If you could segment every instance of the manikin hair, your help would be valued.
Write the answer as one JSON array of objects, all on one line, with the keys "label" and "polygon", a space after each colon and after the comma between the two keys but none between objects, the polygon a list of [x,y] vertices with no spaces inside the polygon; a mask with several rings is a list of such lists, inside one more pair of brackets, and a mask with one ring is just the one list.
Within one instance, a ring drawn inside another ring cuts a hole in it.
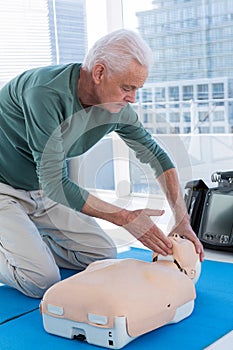
[{"label": "manikin hair", "polygon": [[124,29],[120,29],[112,32],[99,39],[92,47],[87,54],[84,60],[83,64],[83,68],[91,72],[95,64],[101,63],[105,65],[107,70],[107,75],[112,75],[117,73],[126,71],[133,60],[137,61],[141,65],[149,68],[152,62],[152,52],[150,48],[147,44],[136,32],[129,30]]}]

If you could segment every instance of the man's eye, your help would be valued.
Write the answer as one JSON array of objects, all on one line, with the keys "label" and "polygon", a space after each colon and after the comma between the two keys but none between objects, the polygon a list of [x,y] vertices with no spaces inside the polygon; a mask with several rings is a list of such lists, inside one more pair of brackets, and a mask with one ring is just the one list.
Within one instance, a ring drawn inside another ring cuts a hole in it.
[{"label": "man's eye", "polygon": [[121,89],[125,92],[130,92],[132,89],[133,88],[127,87],[121,87]]}]

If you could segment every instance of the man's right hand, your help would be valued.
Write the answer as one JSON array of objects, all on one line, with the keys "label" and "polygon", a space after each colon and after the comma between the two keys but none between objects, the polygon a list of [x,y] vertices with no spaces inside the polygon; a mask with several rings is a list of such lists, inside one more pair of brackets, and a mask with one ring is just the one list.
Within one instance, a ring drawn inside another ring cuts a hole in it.
[{"label": "man's right hand", "polygon": [[151,209],[145,209],[131,210],[123,209],[111,204],[104,201],[90,194],[87,199],[82,209],[82,212],[87,215],[106,220],[116,225],[123,227],[144,245],[148,248],[155,252],[159,254],[165,255],[172,254],[172,243],[166,236],[157,226],[152,220],[151,217],[156,216],[160,216],[164,214],[164,210]]},{"label": "man's right hand", "polygon": [[136,238],[144,245],[148,248],[157,253],[165,256],[172,253],[172,244],[170,240],[166,236],[151,219],[152,216],[160,216],[164,214],[164,210],[145,209],[137,209],[139,210],[128,211],[126,218],[127,223],[122,226]]}]

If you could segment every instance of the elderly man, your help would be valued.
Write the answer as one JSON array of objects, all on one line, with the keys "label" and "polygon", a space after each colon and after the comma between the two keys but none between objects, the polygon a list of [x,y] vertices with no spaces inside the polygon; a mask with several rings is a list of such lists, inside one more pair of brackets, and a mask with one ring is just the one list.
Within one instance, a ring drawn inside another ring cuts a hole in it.
[{"label": "elderly man", "polygon": [[130,210],[118,207],[98,199],[69,178],[66,159],[71,157],[81,155],[107,134],[114,131],[135,151],[138,158],[143,162],[147,162],[154,169],[156,177],[166,196],[175,218],[174,230],[193,242],[202,262],[204,256],[202,245],[191,228],[180,188],[176,171],[169,157],[144,128],[129,103],[134,103],[136,91],[145,83],[151,61],[151,50],[147,45],[136,33],[126,30],[118,30],[105,36],[95,43],[88,53],[82,65],[77,63],[33,69],[23,73],[5,85],[0,92],[0,140],[1,144],[0,167],[0,282],[7,284],[32,297],[41,297],[47,288],[60,279],[59,267],[71,268],[81,271],[93,261],[115,257],[116,249],[112,241],[97,224],[94,218],[101,218],[124,228],[151,250],[164,255],[171,254],[172,250],[171,242],[153,222],[151,217],[164,214],[162,210],[152,208],[137,210]]}]

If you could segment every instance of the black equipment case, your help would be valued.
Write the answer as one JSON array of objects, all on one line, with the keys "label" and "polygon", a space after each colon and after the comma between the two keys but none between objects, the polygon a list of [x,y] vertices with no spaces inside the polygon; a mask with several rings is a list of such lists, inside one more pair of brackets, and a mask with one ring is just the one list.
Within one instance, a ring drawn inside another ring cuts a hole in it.
[{"label": "black equipment case", "polygon": [[205,248],[228,251],[233,251],[233,171],[229,171],[225,172],[217,172],[211,175],[212,182],[218,182],[218,187],[210,188],[201,180],[197,180],[188,182],[185,187],[185,201],[190,217],[190,222],[193,229],[196,233]]}]

